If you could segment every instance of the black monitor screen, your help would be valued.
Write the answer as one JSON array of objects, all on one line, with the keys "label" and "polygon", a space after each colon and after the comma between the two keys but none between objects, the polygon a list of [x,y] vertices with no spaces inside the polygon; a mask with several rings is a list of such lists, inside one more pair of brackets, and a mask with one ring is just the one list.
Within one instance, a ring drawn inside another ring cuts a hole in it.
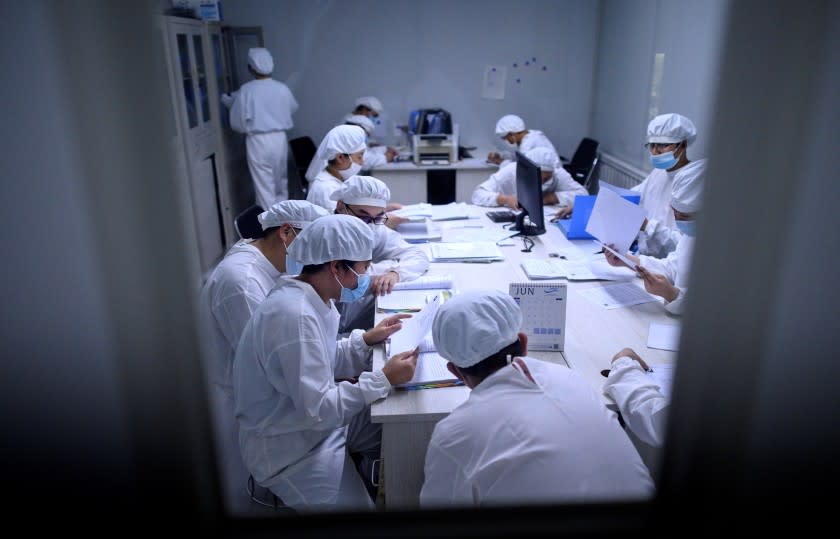
[{"label": "black monitor screen", "polygon": [[[545,234],[541,168],[517,151],[516,183],[517,187],[517,197],[519,205],[523,210],[517,218],[516,225],[510,230],[519,230],[521,235],[536,235]],[[525,216],[530,220],[530,224],[525,224]]]}]

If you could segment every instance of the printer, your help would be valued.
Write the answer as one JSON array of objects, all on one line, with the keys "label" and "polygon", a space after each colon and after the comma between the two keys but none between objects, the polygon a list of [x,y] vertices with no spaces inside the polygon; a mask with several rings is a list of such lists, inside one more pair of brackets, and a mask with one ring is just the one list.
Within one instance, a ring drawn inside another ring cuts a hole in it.
[{"label": "printer", "polygon": [[458,125],[452,123],[450,114],[442,109],[419,109],[411,113],[408,128],[413,160],[416,165],[448,165],[458,160]]}]

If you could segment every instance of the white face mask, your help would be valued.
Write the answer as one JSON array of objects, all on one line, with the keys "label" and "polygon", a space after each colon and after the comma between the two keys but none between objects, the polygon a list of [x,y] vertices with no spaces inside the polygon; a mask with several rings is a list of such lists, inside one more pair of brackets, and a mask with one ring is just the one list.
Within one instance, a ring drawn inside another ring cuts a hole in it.
[{"label": "white face mask", "polygon": [[339,175],[345,180],[346,180],[355,175],[361,170],[362,167],[363,166],[351,160],[351,164],[349,168],[342,170],[338,171]]}]

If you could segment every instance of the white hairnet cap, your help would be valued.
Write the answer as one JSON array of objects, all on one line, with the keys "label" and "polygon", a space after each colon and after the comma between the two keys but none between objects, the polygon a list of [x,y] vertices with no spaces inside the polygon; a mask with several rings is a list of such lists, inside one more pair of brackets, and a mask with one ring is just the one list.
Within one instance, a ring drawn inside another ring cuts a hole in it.
[{"label": "white hairnet cap", "polygon": [[369,136],[374,130],[375,126],[371,120],[367,116],[361,115],[348,115],[345,119],[345,123],[349,124],[353,124],[363,128]]},{"label": "white hairnet cap", "polygon": [[330,194],[330,200],[343,201],[345,204],[373,206],[385,208],[390,197],[390,191],[384,182],[376,178],[369,176],[361,176],[357,175],[345,180],[341,186]]},{"label": "white hairnet cap", "polygon": [[697,132],[693,123],[687,118],[681,115],[673,113],[659,115],[651,120],[648,126],[647,133],[647,142],[656,143],[678,143],[684,141],[689,145],[693,143],[697,136]]},{"label": "white hairnet cap", "polygon": [[519,116],[513,115],[506,115],[498,120],[495,130],[496,135],[503,136],[509,133],[514,132],[514,133],[523,131],[526,129],[524,121]]},{"label": "white hairnet cap", "polygon": [[248,63],[258,74],[265,75],[270,75],[273,71],[274,65],[271,53],[266,48],[250,48],[248,52]]},{"label": "white hairnet cap", "polygon": [[329,214],[326,209],[303,200],[286,200],[272,205],[269,209],[258,216],[258,220],[262,226],[263,230],[288,224],[297,229],[302,229],[316,219]]},{"label": "white hairnet cap", "polygon": [[558,164],[559,159],[553,150],[546,147],[537,147],[525,152],[524,155],[535,164],[539,166],[542,171],[553,171]]},{"label": "white hairnet cap", "polygon": [[465,368],[475,365],[516,341],[522,322],[521,309],[510,295],[497,290],[474,290],[453,297],[441,306],[433,322],[432,334],[437,353],[457,366]]},{"label": "white hairnet cap", "polygon": [[333,159],[339,154],[351,154],[366,149],[366,135],[364,129],[356,125],[341,125],[333,128],[326,134],[320,144],[318,149],[309,166],[306,173],[306,178],[312,182],[318,173],[325,169],[328,161]]},{"label": "white hairnet cap", "polygon": [[702,199],[705,177],[706,160],[701,160],[692,162],[676,171],[672,185],[672,191],[671,206],[676,210],[682,213],[693,213],[699,211],[702,205]]},{"label": "white hairnet cap", "polygon": [[356,106],[364,106],[372,110],[378,114],[382,113],[384,109],[382,104],[376,97],[372,96],[365,96],[357,99],[355,103]]},{"label": "white hairnet cap", "polygon": [[314,221],[302,231],[288,249],[288,255],[304,265],[320,264],[336,260],[364,261],[371,260],[374,238],[372,229],[358,218],[341,214],[329,214]]}]

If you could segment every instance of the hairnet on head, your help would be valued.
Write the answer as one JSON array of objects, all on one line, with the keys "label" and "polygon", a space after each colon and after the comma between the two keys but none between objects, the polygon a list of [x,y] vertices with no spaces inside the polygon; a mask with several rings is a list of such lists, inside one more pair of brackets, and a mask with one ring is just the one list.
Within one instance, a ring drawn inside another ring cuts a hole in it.
[{"label": "hairnet on head", "polygon": [[315,265],[337,260],[364,261],[371,260],[374,241],[373,230],[358,218],[342,214],[329,214],[314,221],[302,231],[288,249],[288,255],[304,265]]},{"label": "hairnet on head", "polygon": [[269,75],[273,72],[274,62],[271,54],[266,48],[250,48],[248,52],[248,63],[258,74],[265,75]]},{"label": "hairnet on head", "polygon": [[306,172],[306,178],[310,181],[314,179],[317,174],[326,168],[328,161],[333,159],[339,154],[352,154],[366,149],[366,135],[364,129],[356,125],[340,125],[331,129],[324,137]]},{"label": "hairnet on head", "polygon": [[378,114],[382,113],[384,109],[382,104],[376,97],[372,96],[365,96],[357,99],[355,103],[356,107],[360,106],[364,106]]},{"label": "hairnet on head", "polygon": [[367,116],[361,115],[348,115],[345,119],[345,124],[351,124],[356,125],[363,128],[368,136],[375,130],[375,126],[371,120]]},{"label": "hairnet on head", "polygon": [[471,367],[503,349],[517,340],[522,322],[522,316],[520,308],[509,294],[496,290],[475,290],[454,296],[440,307],[433,322],[432,334],[437,353],[460,368]]},{"label": "hairnet on head", "polygon": [[693,123],[687,118],[679,114],[671,113],[657,116],[650,121],[647,131],[647,142],[654,143],[678,143],[686,140],[687,145],[691,145],[697,136],[697,131]]},{"label": "hairnet on head", "polygon": [[553,171],[558,165],[559,158],[557,156],[554,151],[546,147],[537,147],[525,152],[524,155],[535,164],[539,166],[542,171]]},{"label": "hairnet on head", "polygon": [[344,181],[341,187],[332,192],[330,196],[331,200],[344,202],[344,204],[373,206],[385,208],[390,197],[390,191],[384,182],[376,178],[369,176],[362,176],[356,175]]},{"label": "hairnet on head", "polygon": [[706,160],[693,162],[678,170],[675,175],[672,185],[671,195],[671,206],[676,210],[682,213],[693,213],[699,211],[702,205],[703,187],[704,189]]},{"label": "hairnet on head", "polygon": [[316,219],[329,214],[326,209],[303,200],[286,200],[272,205],[269,209],[258,216],[258,220],[261,225],[263,230],[288,224],[297,229],[302,229]]},{"label": "hairnet on head", "polygon": [[513,115],[506,115],[498,120],[495,130],[496,135],[500,136],[504,136],[509,133],[513,132],[514,133],[524,131],[526,128],[524,121],[519,116]]}]

